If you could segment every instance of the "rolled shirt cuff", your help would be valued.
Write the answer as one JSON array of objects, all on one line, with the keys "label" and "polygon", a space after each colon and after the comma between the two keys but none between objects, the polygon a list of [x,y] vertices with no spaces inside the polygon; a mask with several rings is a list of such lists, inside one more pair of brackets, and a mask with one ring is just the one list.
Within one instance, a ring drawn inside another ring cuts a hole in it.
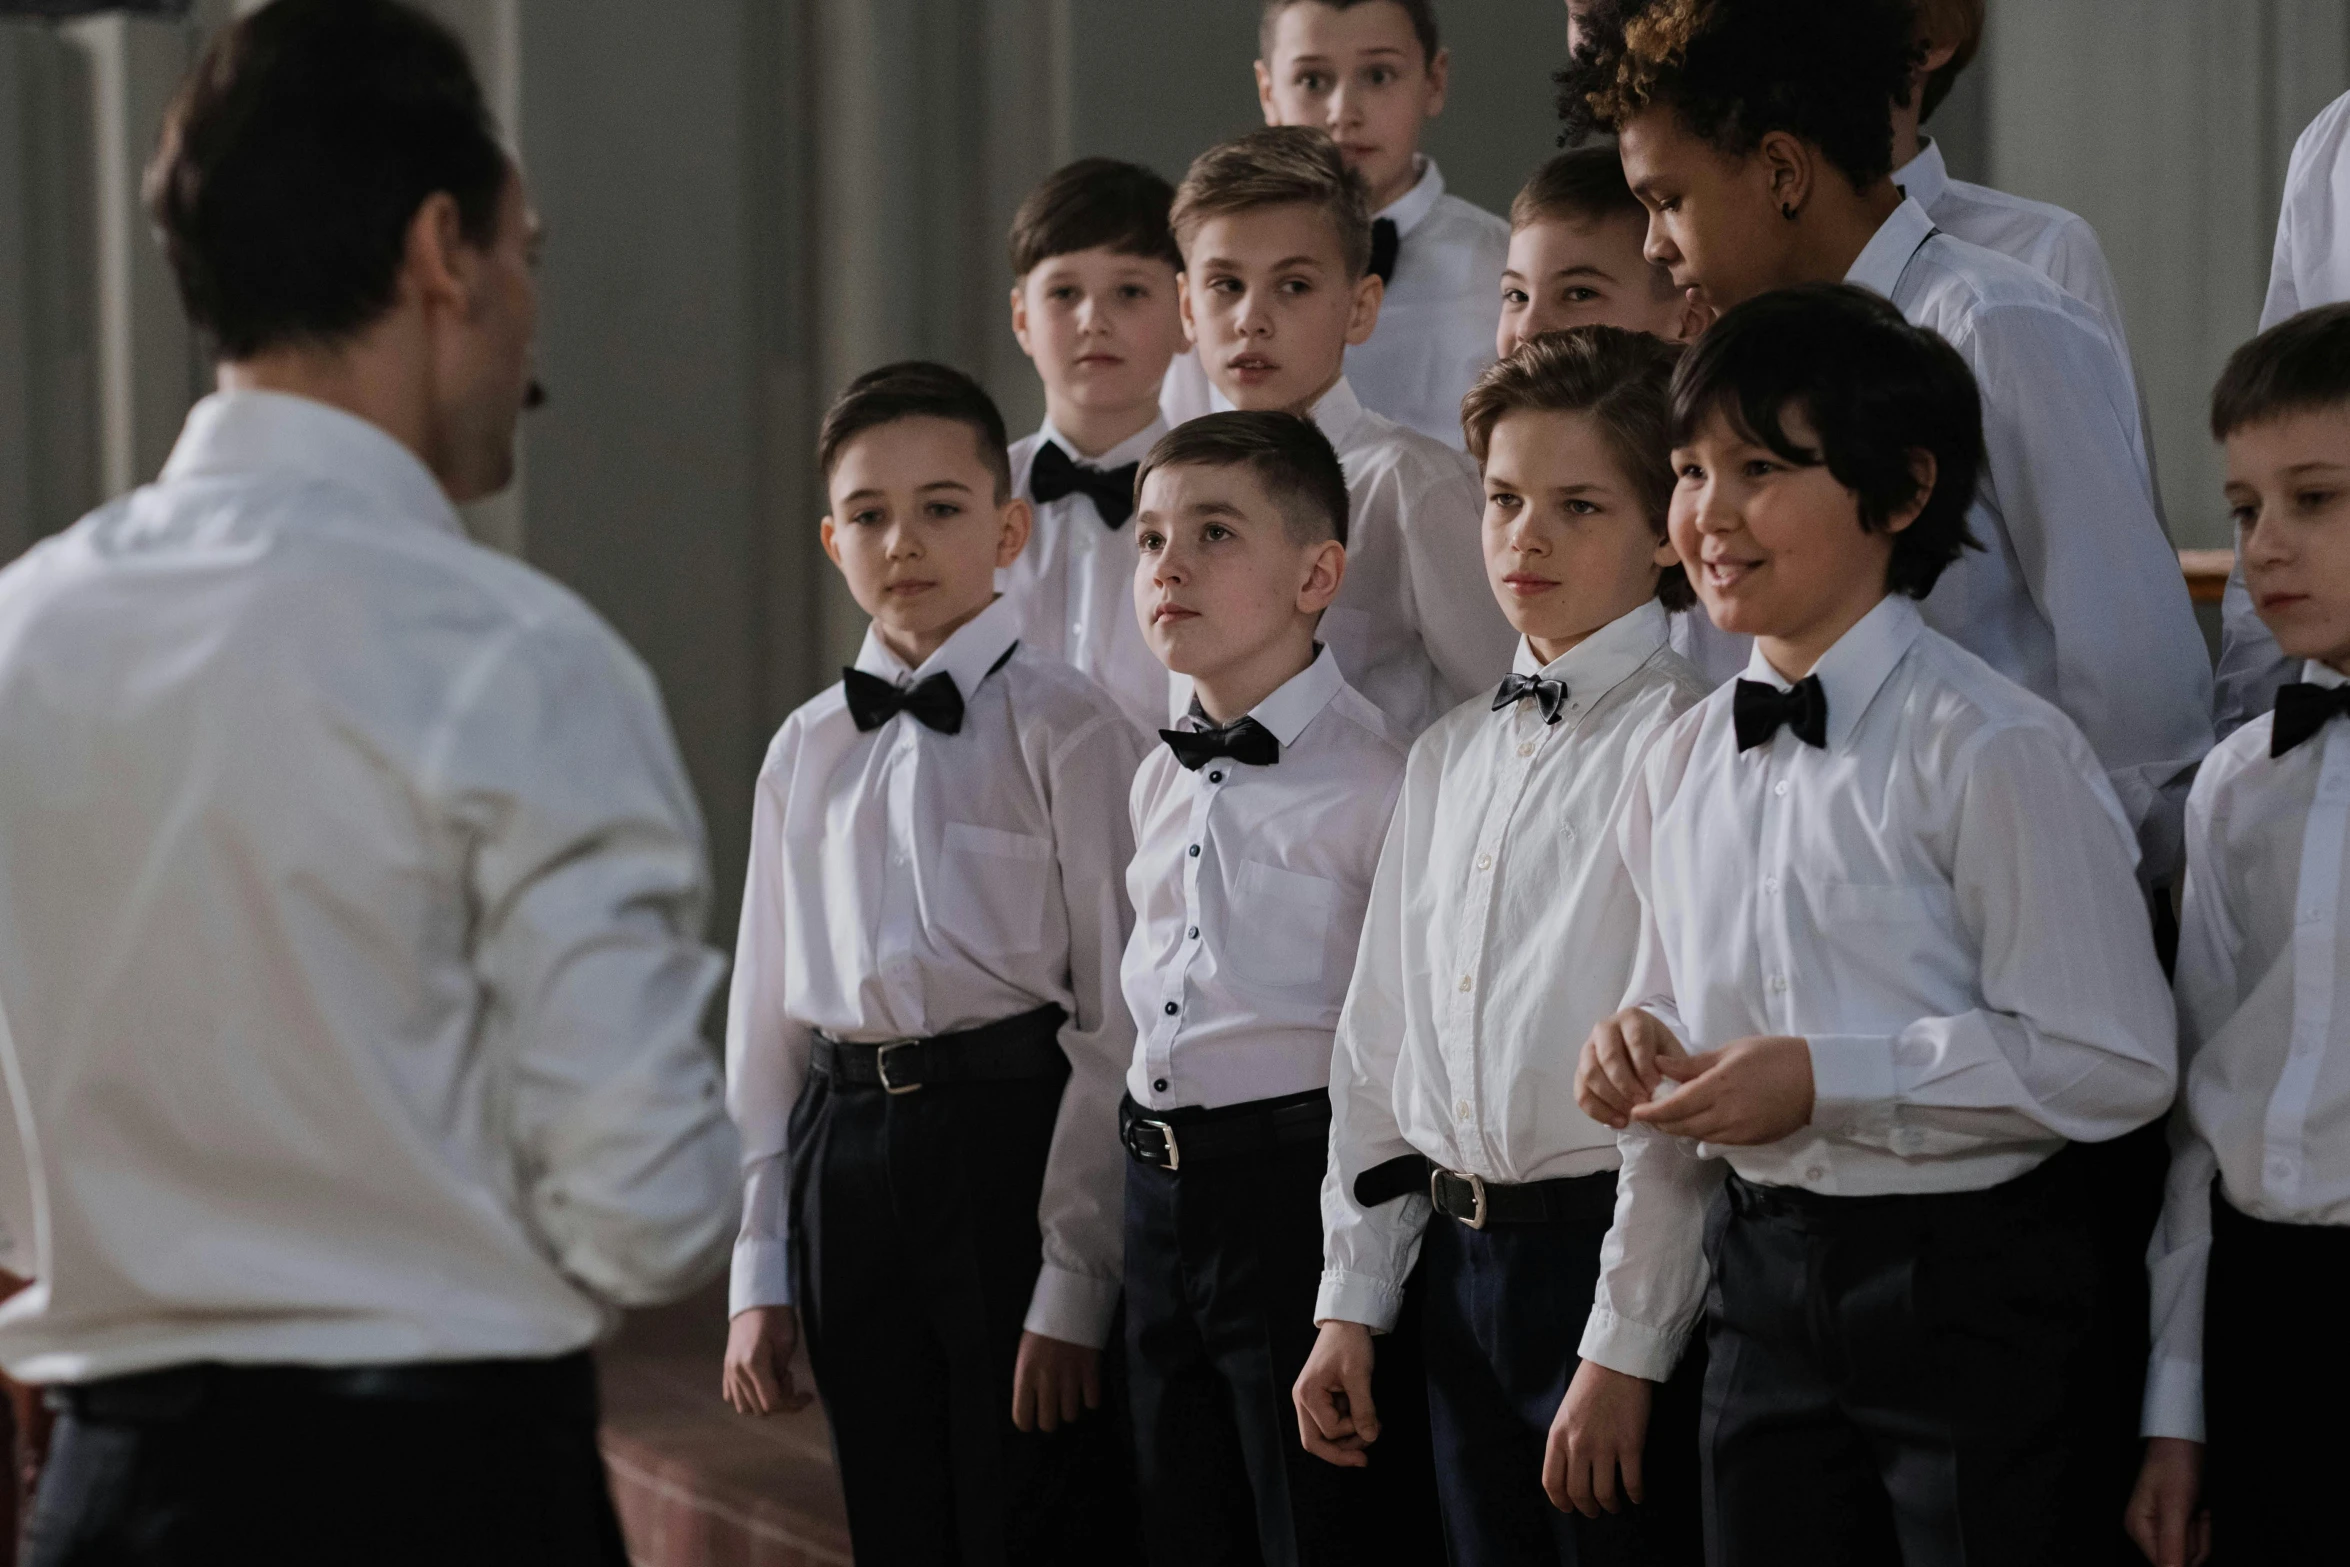
[{"label": "rolled shirt cuff", "polygon": [[732,1254],[729,1288],[729,1317],[755,1307],[794,1305],[790,1278],[788,1241],[782,1238],[738,1236]]},{"label": "rolled shirt cuff", "polygon": [[2203,1400],[2203,1368],[2200,1362],[2158,1358],[2150,1363],[2144,1397],[2141,1434],[2148,1438],[2167,1437],[2199,1442],[2206,1441]]},{"label": "rolled shirt cuff", "polygon": [[1334,1321],[1357,1322],[1379,1335],[1392,1331],[1400,1313],[1404,1293],[1400,1287],[1368,1275],[1332,1269],[1323,1272],[1314,1311],[1315,1322]]},{"label": "rolled shirt cuff", "polygon": [[1041,1266],[1024,1323],[1026,1331],[1098,1350],[1106,1344],[1121,1288],[1120,1280],[1071,1271],[1047,1262]]},{"label": "rolled shirt cuff", "polygon": [[1894,1037],[1884,1035],[1814,1035],[1807,1038],[1814,1085],[1814,1126],[1824,1130],[1850,1130],[1857,1121],[1882,1119],[1889,1112],[1898,1092],[1894,1067]]},{"label": "rolled shirt cuff", "polygon": [[1679,1362],[1687,1332],[1676,1333],[1618,1316],[1603,1303],[1594,1302],[1578,1350],[1580,1358],[1594,1361],[1612,1370],[1656,1383],[1668,1380]]}]

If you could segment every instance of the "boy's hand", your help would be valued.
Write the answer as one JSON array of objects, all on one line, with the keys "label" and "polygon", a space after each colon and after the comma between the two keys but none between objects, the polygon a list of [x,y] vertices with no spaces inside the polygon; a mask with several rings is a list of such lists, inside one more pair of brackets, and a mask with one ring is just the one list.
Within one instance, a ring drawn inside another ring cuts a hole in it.
[{"label": "boy's hand", "polygon": [[1647,1102],[1662,1080],[1659,1060],[1687,1055],[1680,1042],[1656,1017],[1634,1007],[1615,1014],[1595,1026],[1580,1055],[1575,1084],[1578,1105],[1595,1120],[1619,1130],[1627,1126],[1635,1108]]},{"label": "boy's hand", "polygon": [[1100,1350],[1024,1330],[1018,1347],[1014,1378],[1012,1418],[1017,1429],[1024,1431],[1054,1432],[1064,1423],[1074,1423],[1086,1411],[1100,1407]]},{"label": "boy's hand", "polygon": [[2125,1513],[2125,1530],[2155,1567],[2199,1567],[2210,1556],[2210,1518],[2201,1506],[2200,1486],[2204,1452],[2203,1444],[2178,1438],[2149,1438],[2141,1470]]},{"label": "boy's hand", "polygon": [[781,1410],[793,1413],[808,1406],[812,1395],[797,1389],[791,1363],[798,1344],[796,1311],[788,1306],[749,1308],[731,1318],[723,1366],[722,1392],[737,1413],[765,1415]]},{"label": "boy's hand", "polygon": [[1650,1383],[1587,1360],[1581,1363],[1555,1417],[1547,1439],[1542,1474],[1543,1488],[1556,1508],[1592,1517],[1621,1510],[1616,1476],[1622,1472],[1622,1497],[1637,1505],[1643,1501],[1642,1459],[1652,1394]]},{"label": "boy's hand", "polygon": [[1368,1467],[1367,1446],[1379,1436],[1379,1423],[1370,1387],[1375,1352],[1369,1327],[1356,1323],[1328,1319],[1320,1325],[1319,1336],[1293,1388],[1302,1445],[1310,1453],[1340,1467]]},{"label": "boy's hand", "polygon": [[1631,1118],[1671,1134],[1720,1145],[1753,1146],[1775,1142],[1810,1124],[1814,1106],[1814,1084],[1807,1040],[1792,1036],[1742,1038],[1709,1055],[1664,1057],[1656,1062],[1659,1072],[1682,1085],[1671,1097],[1634,1107]]}]

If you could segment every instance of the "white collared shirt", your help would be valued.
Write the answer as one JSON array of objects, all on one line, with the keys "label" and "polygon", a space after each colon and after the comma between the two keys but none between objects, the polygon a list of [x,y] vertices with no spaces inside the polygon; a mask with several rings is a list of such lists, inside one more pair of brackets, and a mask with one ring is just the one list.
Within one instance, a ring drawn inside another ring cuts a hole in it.
[{"label": "white collared shirt", "polygon": [[1415,742],[1378,871],[1333,1062],[1333,1151],[1322,1197],[1326,1265],[1315,1315],[1391,1330],[1430,1210],[1424,1192],[1365,1211],[1353,1201],[1353,1181],[1365,1170],[1407,1153],[1495,1182],[1519,1183],[1592,1174],[1617,1167],[1616,1135],[1577,1108],[1573,1083],[1580,1046],[1594,1024],[1618,1009],[1630,974],[1641,914],[1613,827],[1650,744],[1707,691],[1699,675],[1667,646],[1667,613],[1653,601],[1602,629],[1546,667],[1522,641],[1515,671],[1563,682],[1568,697],[1554,725],[1529,698],[1498,714],[1485,692],[1452,711]]},{"label": "white collared shirt", "polygon": [[1070,1064],[1039,1203],[1044,1258],[1024,1326],[1045,1336],[1100,1347],[1121,1287],[1121,1186],[1116,1103],[1133,1033],[1114,986],[1130,918],[1119,875],[1133,848],[1123,804],[1143,742],[1105,692],[1064,664],[1019,646],[1019,608],[1000,598],[910,670],[869,630],[855,667],[903,686],[946,673],[966,704],[959,732],[942,735],[904,712],[860,733],[838,683],[790,714],[771,745],[757,784],[751,857],[728,1021],[729,1104],[743,1132],[744,1219],[734,1254],[730,1310],[793,1303],[789,1270],[789,1121],[808,1074],[814,1032],[862,1044],[928,1038],[994,1023],[1053,1003],[1069,1014],[1059,1038]]},{"label": "white collared shirt", "polygon": [[0,781],[0,1048],[18,1125],[0,1180],[17,1245],[0,1264],[41,1281],[0,1308],[0,1361],[26,1381],[76,1381],[201,1360],[338,1364],[556,1355],[587,1345],[626,1307],[680,1294],[719,1263],[730,1224],[735,1144],[699,1020],[723,965],[699,939],[708,888],[698,813],[649,673],[591,609],[532,568],[472,544],[427,468],[375,424],[298,396],[236,391],[199,402],[158,481],[104,507],[0,573],[0,715],[11,761]]},{"label": "white collared shirt", "polygon": [[[1926,626],[1911,600],[1886,598],[1826,653],[1816,669],[1829,706],[1824,749],[1785,731],[1743,753],[1734,738],[1734,688],[1719,689],[1654,747],[1621,822],[1622,849],[1645,910],[1641,948],[1625,1003],[1650,1010],[1700,1055],[1755,1035],[1808,1040],[1816,1103],[1809,1126],[1763,1147],[1718,1147],[1635,1126],[1623,1133],[1618,1207],[1583,1355],[1652,1380],[1670,1372],[1706,1285],[1700,1242],[1705,1203],[1726,1165],[1750,1181],[1840,1196],[1980,1190],[2025,1174],[2070,1140],[2108,1140],[2156,1118],[2174,1086],[2174,1019],[2134,875],[2135,843],[2096,757],[2066,717]],[[1787,688],[1758,651],[1747,678]]]},{"label": "white collared shirt", "polygon": [[1260,702],[1249,714],[1281,744],[1279,759],[1261,767],[1217,759],[1188,771],[1162,743],[1145,758],[1132,783],[1135,854],[1125,877],[1136,919],[1123,962],[1123,990],[1138,1034],[1125,1088],[1139,1104],[1153,1109],[1229,1105],[1323,1088],[1329,1083],[1332,1041],[1354,962],[1363,915],[1406,756],[1376,709],[1345,681],[1326,647],[1311,665]]},{"label": "white collared shirt", "polygon": [[[1018,603],[1022,617],[1021,641],[1032,651],[1067,662],[1108,692],[1150,742],[1170,712],[1170,676],[1144,640],[1135,607],[1134,582],[1138,552],[1131,518],[1114,530],[1104,524],[1092,498],[1078,492],[1035,507],[1035,525],[1025,551],[999,578],[999,586]],[[1096,458],[1083,458],[1048,420],[1040,431],[1014,444],[1009,451],[1015,493],[1032,499],[1030,476],[1037,451],[1050,440],[1085,468],[1114,469],[1140,462],[1169,427],[1162,419]]]},{"label": "white collared shirt", "polygon": [[[2258,1219],[2287,1224],[2350,1226],[2350,1006],[2341,995],[2341,976],[2350,969],[2350,921],[2342,918],[2346,859],[2350,854],[2350,724],[2334,720],[2280,759],[2269,757],[2273,715],[2262,715],[2218,745],[2199,773],[2188,807],[2188,867],[2176,977],[2184,1091],[2172,1128],[2174,1154],[2163,1216],[2150,1248],[2154,1344],[2145,1397],[2144,1434],[2202,1440],[2203,1306],[2214,1174],[2234,1208]],[[2313,662],[2295,672],[2304,680],[2339,688],[2345,678]]]},{"label": "white collared shirt", "polygon": [[1346,372],[1366,407],[1457,450],[1466,448],[1460,413],[1463,398],[1493,360],[1501,309],[1500,288],[1510,237],[1508,221],[1448,193],[1435,161],[1420,154],[1421,176],[1409,191],[1374,216],[1396,224],[1399,248],[1372,337],[1346,350]]},{"label": "white collared shirt", "polygon": [[2186,773],[2212,744],[2210,668],[2178,562],[2155,509],[2134,386],[2101,315],[2014,259],[1938,232],[1916,200],[1903,200],[1849,270],[1846,280],[1886,296],[1912,323],[1938,331],[1972,367],[1981,391],[1986,460],[1968,521],[1983,549],[1967,551],[1945,571],[1924,606],[1927,623],[2070,715],[2093,746],[2147,853],[2150,880],[2174,875]]}]

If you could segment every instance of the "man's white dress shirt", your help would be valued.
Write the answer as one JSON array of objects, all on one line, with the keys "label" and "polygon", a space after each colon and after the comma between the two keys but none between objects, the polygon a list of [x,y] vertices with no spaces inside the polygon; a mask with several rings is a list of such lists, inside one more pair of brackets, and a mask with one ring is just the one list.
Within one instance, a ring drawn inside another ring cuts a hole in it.
[{"label": "man's white dress shirt", "polygon": [[[1132,518],[1113,530],[1104,524],[1091,496],[1076,491],[1055,501],[1035,505],[1035,525],[1023,554],[999,578],[999,585],[1021,608],[1023,646],[1072,665],[1110,694],[1150,741],[1167,721],[1170,710],[1170,676],[1144,640],[1135,607],[1133,587],[1138,555]],[[1083,459],[1048,419],[1043,428],[1009,448],[1014,491],[1033,500],[1029,479],[1037,451],[1050,440],[1085,468],[1114,469],[1140,462],[1168,427],[1162,419],[1097,457]]]},{"label": "man's white dress shirt", "polygon": [[1122,1156],[1117,1140],[1118,1079],[1131,1051],[1132,1030],[1114,986],[1130,920],[1120,874],[1133,848],[1123,805],[1143,741],[1106,693],[1063,663],[1017,644],[1019,607],[1000,598],[910,670],[869,629],[855,668],[903,686],[945,673],[966,704],[960,731],[941,735],[905,712],[860,733],[837,683],[790,714],[771,745],[756,788],[751,858],[729,1010],[727,1060],[730,1106],[743,1132],[744,1222],[734,1250],[730,1310],[793,1303],[789,1266],[789,1121],[808,1074],[815,1032],[862,1044],[928,1038],[994,1023],[1055,1003],[1068,1014],[1059,1038],[1070,1064],[1039,1206],[1044,1259],[1024,1326],[1045,1336],[1100,1347],[1120,1289]]},{"label": "man's white dress shirt", "polygon": [[1333,1035],[1353,968],[1363,915],[1406,756],[1377,710],[1345,681],[1326,647],[1307,668],[1264,699],[1249,714],[1281,744],[1277,762],[1252,766],[1221,757],[1188,771],[1162,743],[1145,758],[1133,781],[1134,856],[1125,876],[1136,918],[1123,963],[1123,989],[1137,1035],[1125,1090],[1145,1108],[1216,1107],[1320,1089],[1329,1083]]},{"label": "man's white dress shirt", "polygon": [[1415,742],[1374,884],[1352,987],[1338,1029],[1331,1087],[1334,1121],[1331,1160],[1322,1195],[1327,1260],[1315,1316],[1392,1329],[1430,1210],[1424,1192],[1366,1210],[1354,1203],[1353,1181],[1365,1170],[1411,1152],[1499,1184],[1598,1174],[1619,1164],[1615,1133],[1584,1116],[1574,1097],[1579,1048],[1593,1025],[1619,1008],[1633,962],[1640,912],[1613,827],[1650,744],[1707,691],[1701,677],[1667,646],[1667,613],[1652,600],[1544,666],[1522,641],[1515,672],[1563,682],[1567,696],[1553,725],[1531,697],[1497,713],[1484,693],[1457,707]]},{"label": "man's white dress shirt", "polygon": [[[1622,851],[1644,908],[1640,950],[1625,1004],[1650,1010],[1699,1055],[1757,1035],[1807,1039],[1816,1097],[1810,1125],[1758,1148],[1699,1144],[1636,1124],[1624,1131],[1617,1211],[1582,1355],[1650,1380],[1669,1375],[1704,1294],[1703,1213],[1726,1165],[1748,1180],[1835,1196],[1978,1191],[2025,1174],[2070,1140],[2109,1140],[2159,1116],[2174,1089],[2174,1020],[2134,872],[2135,842],[2099,762],[2069,719],[1927,626],[1912,601],[1888,597],[1824,654],[1816,670],[1829,706],[1824,749],[1785,730],[1745,753],[1735,743],[1734,687],[1717,690],[1654,747],[1620,825]],[[1758,651],[1746,678],[1788,688]]]},{"label": "man's white dress shirt", "polygon": [[350,1364],[559,1355],[587,1345],[626,1307],[680,1294],[719,1263],[730,1222],[735,1143],[699,1020],[723,966],[699,938],[708,893],[700,821],[651,676],[595,613],[539,572],[468,542],[450,503],[419,459],[372,423],[302,397],[239,391],[199,402],[158,481],[95,512],[0,575],[0,1008],[0,1050],[15,1121],[0,1196],[19,1245],[0,1262],[40,1281],[0,1308],[0,1361],[21,1380],[71,1382],[196,1361]]},{"label": "man's white dress shirt", "polygon": [[1971,365],[1981,393],[1986,460],[1968,521],[1983,549],[1967,551],[1943,574],[1925,605],[1926,622],[2069,715],[2089,739],[2147,852],[2150,877],[2159,882],[2175,874],[2186,773],[2211,745],[2211,675],[2178,560],[2155,510],[2135,391],[2107,324],[2093,308],[2018,261],[1941,233],[1915,199],[1905,199],[1847,272],[1847,281],[1888,297],[1912,323],[1938,331]]},{"label": "man's white dress shirt", "polygon": [[1420,177],[1410,190],[1373,216],[1396,224],[1399,248],[1372,337],[1346,350],[1346,373],[1367,408],[1458,450],[1466,448],[1460,413],[1462,400],[1494,357],[1510,231],[1507,221],[1447,192],[1436,162],[1420,155]]},{"label": "man's white dress shirt", "polygon": [[[2218,745],[2199,773],[2188,808],[2188,867],[2176,979],[2184,1093],[2172,1127],[2173,1159],[2163,1217],[2150,1248],[2154,1345],[2145,1394],[2144,1434],[2203,1440],[2203,1300],[2211,1237],[2210,1191],[2216,1173],[2232,1206],[2257,1219],[2290,1224],[2350,1226],[2350,1005],[2340,993],[2350,962],[2350,921],[2344,918],[2345,855],[2350,853],[2350,724],[2334,720],[2279,759],[2269,755],[2273,715],[2262,715]],[[2344,676],[2313,662],[2295,673],[2329,688],[2345,685]]]}]

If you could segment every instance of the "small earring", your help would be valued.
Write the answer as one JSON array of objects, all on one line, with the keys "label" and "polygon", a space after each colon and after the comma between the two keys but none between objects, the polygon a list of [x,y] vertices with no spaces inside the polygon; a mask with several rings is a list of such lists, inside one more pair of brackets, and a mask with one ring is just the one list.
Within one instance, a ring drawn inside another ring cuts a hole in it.
[{"label": "small earring", "polygon": [[1797,209],[1791,204],[1783,204],[1780,209],[1784,219],[1792,221],[1797,217]]}]

